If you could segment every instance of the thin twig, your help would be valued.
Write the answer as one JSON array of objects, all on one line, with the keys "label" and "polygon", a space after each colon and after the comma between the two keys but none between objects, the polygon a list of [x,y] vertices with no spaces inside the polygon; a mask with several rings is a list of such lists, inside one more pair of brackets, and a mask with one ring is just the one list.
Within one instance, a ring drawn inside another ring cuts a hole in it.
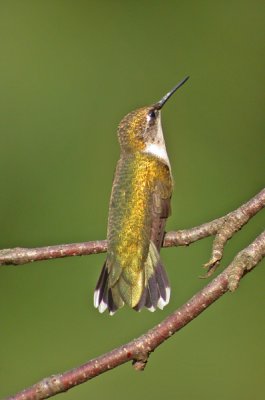
[{"label": "thin twig", "polygon": [[225,216],[222,223],[217,231],[213,244],[212,253],[210,260],[203,266],[208,270],[206,276],[210,276],[214,272],[216,268],[219,264],[223,256],[224,247],[227,241],[239,230],[259,211],[265,206],[265,189],[260,192],[248,202],[244,204],[235,211],[231,212]]},{"label": "thin twig", "polygon": [[[212,271],[214,266],[216,266],[221,259],[225,242],[238,230],[244,225],[259,211],[265,206],[265,189],[264,189],[246,203],[241,206],[237,209],[222,217],[193,228],[179,231],[166,233],[164,240],[163,247],[182,246],[186,246],[194,242],[209,236],[216,235],[213,247],[213,251],[211,259],[205,266]],[[65,244],[35,248],[18,248],[0,250],[0,265],[22,265],[30,262],[60,258],[72,256],[77,256],[102,253],[107,251],[107,240],[95,241],[69,244]]]},{"label": "thin twig", "polygon": [[194,319],[202,312],[229,290],[232,281],[238,283],[241,278],[248,272],[255,267],[260,260],[265,256],[265,232],[263,232],[255,241],[239,253],[228,267],[216,278],[181,307],[159,324],[145,334],[134,340],[101,356],[91,360],[85,364],[67,372],[46,378],[29,388],[7,399],[8,400],[40,400],[50,397],[68,390],[73,387],[89,380],[97,376],[129,361],[133,361],[134,367],[138,370],[143,370],[150,354],[154,350],[167,339]]}]

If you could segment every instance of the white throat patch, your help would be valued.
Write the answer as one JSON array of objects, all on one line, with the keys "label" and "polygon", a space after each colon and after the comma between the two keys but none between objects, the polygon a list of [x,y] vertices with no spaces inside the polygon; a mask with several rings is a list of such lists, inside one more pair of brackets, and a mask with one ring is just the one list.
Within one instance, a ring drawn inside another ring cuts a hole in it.
[{"label": "white throat patch", "polygon": [[151,154],[157,157],[163,161],[170,167],[169,159],[167,153],[161,124],[161,120],[159,120],[158,126],[158,130],[157,135],[154,141],[152,142],[147,143],[144,152],[150,154]]},{"label": "white throat patch", "polygon": [[149,143],[146,147],[144,151],[146,153],[151,154],[157,157],[162,160],[168,165],[169,165],[169,161],[164,142],[163,144]]}]

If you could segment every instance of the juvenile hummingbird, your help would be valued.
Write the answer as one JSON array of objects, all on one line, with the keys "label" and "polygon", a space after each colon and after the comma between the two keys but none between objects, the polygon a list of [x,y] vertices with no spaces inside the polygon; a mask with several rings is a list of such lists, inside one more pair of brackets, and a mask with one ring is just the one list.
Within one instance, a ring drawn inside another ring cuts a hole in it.
[{"label": "juvenile hummingbird", "polygon": [[188,77],[186,77],[159,101],[152,105],[135,110],[124,117],[118,126],[118,136],[121,149],[121,155],[116,167],[109,207],[108,227],[107,232],[108,247],[107,256],[94,293],[94,305],[101,313],[108,309],[109,313],[113,314],[125,304],[139,312],[144,306],[152,312],[157,308],[163,309],[169,301],[170,295],[170,287],[166,272],[161,261],[159,252],[162,245],[166,220],[170,214],[170,200],[172,195],[173,183],[170,164],[166,149],[161,123],[161,109],[174,92],[187,81]]}]

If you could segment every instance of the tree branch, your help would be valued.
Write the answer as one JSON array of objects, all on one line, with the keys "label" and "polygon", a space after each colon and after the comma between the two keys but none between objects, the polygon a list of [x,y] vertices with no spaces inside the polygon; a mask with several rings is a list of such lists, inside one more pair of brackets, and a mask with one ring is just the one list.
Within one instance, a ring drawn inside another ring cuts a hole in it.
[{"label": "tree branch", "polygon": [[[254,242],[237,254],[231,264],[215,279],[186,303],[158,325],[140,337],[95,359],[91,360],[87,363],[72,370],[61,374],[51,376],[10,398],[8,400],[21,400],[44,399],[67,390],[120,365],[132,360],[136,370],[143,370],[151,352],[167,339],[191,321],[229,290],[234,291],[244,275],[256,266],[265,254],[265,231],[253,241]],[[208,269],[206,276],[211,275],[221,260],[226,242],[240,229],[259,211],[265,206],[265,189],[264,189],[242,206],[222,217],[194,228],[170,232],[165,235],[163,246],[166,247],[188,245],[196,241],[211,235],[215,235],[210,261],[204,266]],[[95,254],[105,252],[107,248],[107,240],[70,244],[34,248],[23,248],[5,249],[0,251],[0,265],[21,265],[29,262],[81,255]]]},{"label": "tree branch", "polygon": [[[186,246],[196,241],[212,235],[216,235],[213,246],[212,256],[209,262],[205,266],[208,270],[208,275],[212,273],[221,260],[225,243],[231,238],[233,234],[243,227],[248,221],[252,217],[265,206],[265,188],[257,194],[257,195],[237,209],[222,217],[193,228],[179,231],[166,233],[164,240],[163,247],[182,246]],[[107,248],[107,240],[95,241],[69,244],[65,244],[35,248],[18,248],[0,250],[0,265],[19,265],[31,262],[73,256],[77,256],[95,254],[106,252]]]},{"label": "tree branch", "polygon": [[65,391],[129,361],[133,361],[134,367],[138,370],[143,370],[150,354],[153,351],[166,340],[194,319],[202,312],[229,290],[234,290],[243,276],[257,265],[260,260],[265,256],[265,231],[246,248],[239,253],[237,255],[229,266],[216,278],[187,302],[159,324],[145,334],[134,340],[103,355],[89,361],[85,364],[67,372],[46,378],[29,388],[7,399],[8,400],[39,400],[44,399]]}]

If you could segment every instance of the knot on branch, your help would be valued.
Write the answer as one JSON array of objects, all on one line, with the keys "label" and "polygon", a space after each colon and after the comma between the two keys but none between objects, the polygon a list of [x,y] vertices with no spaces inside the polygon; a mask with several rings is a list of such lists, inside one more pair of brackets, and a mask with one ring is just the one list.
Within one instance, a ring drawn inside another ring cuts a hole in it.
[{"label": "knot on branch", "polygon": [[151,353],[144,353],[140,355],[138,355],[140,356],[133,360],[132,364],[135,370],[138,371],[142,371],[144,370],[146,365],[148,361],[149,355]]}]

